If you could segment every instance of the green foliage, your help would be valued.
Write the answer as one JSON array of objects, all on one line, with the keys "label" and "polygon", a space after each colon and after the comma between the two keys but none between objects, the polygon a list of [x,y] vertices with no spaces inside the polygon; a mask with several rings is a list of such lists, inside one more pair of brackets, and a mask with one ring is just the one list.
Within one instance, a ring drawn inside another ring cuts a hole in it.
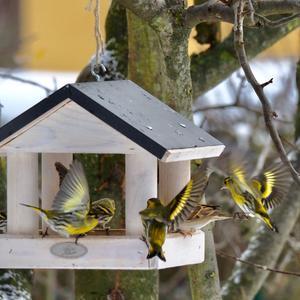
[{"label": "green foliage", "polygon": [[74,156],[82,162],[85,169],[87,178],[89,184],[91,200],[95,200],[106,197],[114,199],[116,203],[116,214],[109,225],[113,228],[125,228],[124,219],[125,203],[124,198],[125,194],[124,189],[125,161],[124,155],[117,155],[105,154],[101,155],[95,154],[77,154]]}]

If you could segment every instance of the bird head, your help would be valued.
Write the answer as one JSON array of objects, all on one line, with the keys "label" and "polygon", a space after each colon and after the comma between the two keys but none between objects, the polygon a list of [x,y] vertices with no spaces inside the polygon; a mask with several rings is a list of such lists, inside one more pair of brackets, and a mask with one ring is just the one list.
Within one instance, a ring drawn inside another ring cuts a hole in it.
[{"label": "bird head", "polygon": [[221,190],[225,190],[230,188],[233,184],[233,179],[230,177],[226,177],[224,180],[224,185],[221,189]]},{"label": "bird head", "polygon": [[147,200],[147,208],[154,208],[162,205],[161,204],[161,203],[159,199],[157,198],[151,198]]},{"label": "bird head", "polygon": [[113,199],[107,198],[102,198],[92,203],[92,212],[100,221],[112,218],[114,216],[116,208],[115,206],[115,202]]}]

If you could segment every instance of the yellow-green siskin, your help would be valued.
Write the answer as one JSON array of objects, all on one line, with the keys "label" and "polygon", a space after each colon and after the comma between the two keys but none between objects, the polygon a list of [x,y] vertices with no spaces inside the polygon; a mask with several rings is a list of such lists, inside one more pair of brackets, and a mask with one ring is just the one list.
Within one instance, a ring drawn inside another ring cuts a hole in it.
[{"label": "yellow-green siskin", "polygon": [[[113,199],[109,198],[104,198],[91,202],[91,206],[88,215],[90,215],[94,216],[98,219],[99,225],[101,225],[103,229],[108,229],[110,228],[106,226],[111,220],[114,216],[116,208],[115,206],[115,202]],[[55,162],[55,167],[59,175],[59,185],[61,185],[63,180],[68,172],[68,170],[64,165],[59,162]]]},{"label": "yellow-green siskin", "polygon": [[168,227],[165,223],[156,221],[157,220],[144,220],[143,222],[144,230],[146,238],[146,241],[149,248],[148,251],[147,259],[154,258],[152,257],[158,256],[161,260],[166,261],[162,248],[166,238]]},{"label": "yellow-green siskin", "polygon": [[82,164],[76,160],[71,164],[70,168],[62,181],[60,188],[54,199],[51,211],[25,204],[21,204],[31,208],[38,212],[38,213],[47,225],[54,231],[65,237],[68,237],[73,235],[77,236],[75,242],[77,242],[78,237],[86,233],[94,228],[98,225],[99,221],[96,215],[90,213],[90,208],[91,204],[88,185]]},{"label": "yellow-green siskin", "polygon": [[1,212],[0,213],[0,231],[3,233],[5,233],[7,229],[7,217],[5,213]]},{"label": "yellow-green siskin", "polygon": [[225,188],[229,190],[234,201],[246,214],[252,217],[257,217],[263,221],[273,232],[279,232],[276,226],[272,221],[267,210],[274,207],[280,203],[286,195],[291,182],[288,170],[281,164],[278,164],[265,170],[260,174],[252,178],[248,179],[246,174],[245,167],[242,165],[233,165],[231,169],[232,169],[230,176],[225,178],[224,181]]},{"label": "yellow-green siskin", "polygon": [[202,197],[208,181],[205,168],[203,165],[182,190],[168,205],[164,206],[159,198],[150,198],[147,202],[147,208],[139,212],[141,217],[144,228],[145,239],[149,248],[147,259],[156,256],[165,261],[162,248],[166,238],[167,230],[169,225],[177,224],[181,221],[184,221],[198,204]]}]

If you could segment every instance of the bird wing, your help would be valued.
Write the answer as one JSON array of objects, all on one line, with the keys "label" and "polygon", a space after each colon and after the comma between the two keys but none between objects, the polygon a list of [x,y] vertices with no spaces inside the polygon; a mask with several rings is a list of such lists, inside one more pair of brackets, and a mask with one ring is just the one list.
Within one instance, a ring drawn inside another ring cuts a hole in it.
[{"label": "bird wing", "polygon": [[63,180],[59,191],[56,195],[54,199],[52,209],[64,212],[76,212],[85,216],[89,212],[90,206],[90,201],[88,184],[82,164],[77,160],[75,160],[70,167],[66,175]]},{"label": "bird wing", "polygon": [[63,180],[68,172],[68,170],[62,163],[58,162],[56,162],[55,165],[55,167],[58,173],[59,177],[59,186],[61,186]]},{"label": "bird wing", "polygon": [[253,177],[251,180],[252,188],[259,192],[261,198],[262,203],[266,209],[273,208],[275,207],[283,200],[287,193],[291,183],[291,179],[288,170],[280,163],[275,165],[274,165],[267,169],[257,176]]},{"label": "bird wing", "polygon": [[174,222],[178,222],[178,220],[183,220],[187,219],[190,213],[201,200],[208,183],[208,177],[206,173],[206,167],[202,166],[204,167],[200,167],[192,178],[176,197],[166,206],[169,215],[168,216],[169,221]]},{"label": "bird wing", "polygon": [[233,177],[238,181],[244,185],[247,185],[247,179],[246,181],[247,174],[245,166],[243,164],[233,163],[231,167],[231,169],[232,177]]}]

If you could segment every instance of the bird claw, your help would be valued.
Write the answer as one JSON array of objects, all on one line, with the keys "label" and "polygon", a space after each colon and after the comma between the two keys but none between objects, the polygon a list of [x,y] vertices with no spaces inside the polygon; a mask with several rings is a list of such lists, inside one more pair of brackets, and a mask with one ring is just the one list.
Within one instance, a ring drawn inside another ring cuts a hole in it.
[{"label": "bird claw", "polygon": [[45,231],[46,232],[42,232],[42,238],[46,237],[48,234],[48,226]]},{"label": "bird claw", "polygon": [[76,246],[78,243],[78,239],[85,236],[87,234],[80,234],[76,236],[75,241]]},{"label": "bird claw", "polygon": [[236,220],[246,220],[244,219],[248,220],[249,219],[249,215],[243,212],[235,212],[233,215],[233,219]]},{"label": "bird claw", "polygon": [[192,237],[193,235],[193,234],[192,230],[187,230],[177,229],[176,232],[182,235],[183,235],[184,238],[188,237],[186,236]]},{"label": "bird claw", "polygon": [[139,237],[140,240],[146,244],[147,248],[149,248],[149,246],[146,238],[143,234],[141,237]]}]

